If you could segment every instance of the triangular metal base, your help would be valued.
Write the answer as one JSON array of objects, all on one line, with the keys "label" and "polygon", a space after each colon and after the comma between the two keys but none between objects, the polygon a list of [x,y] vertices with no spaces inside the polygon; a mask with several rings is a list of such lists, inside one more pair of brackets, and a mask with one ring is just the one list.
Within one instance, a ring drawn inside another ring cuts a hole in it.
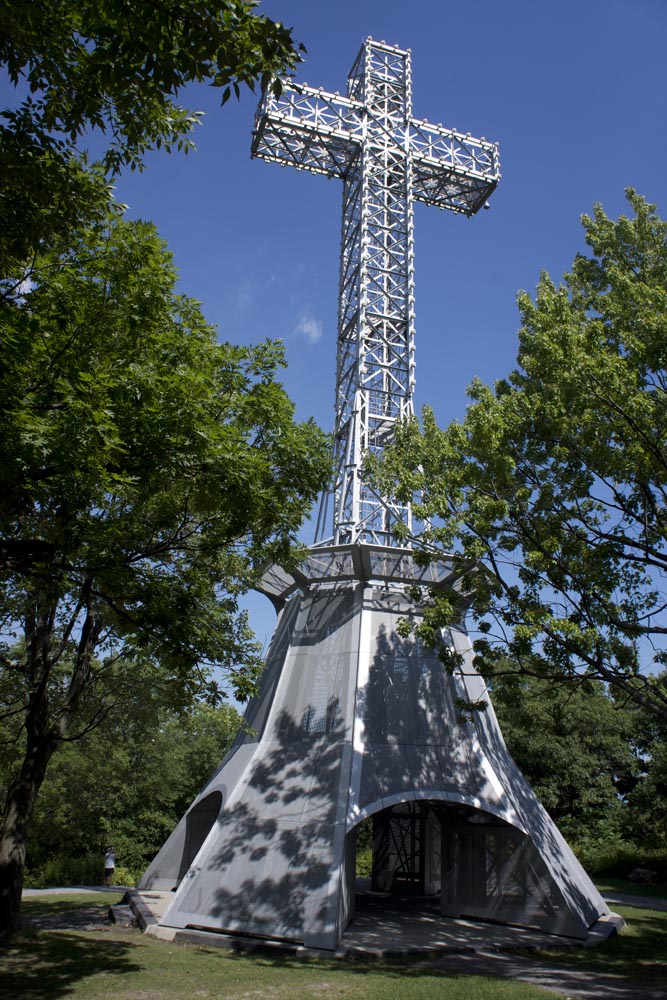
[{"label": "triangular metal base", "polygon": [[527,926],[579,939],[609,909],[509,756],[491,705],[469,722],[460,719],[459,702],[489,701],[485,685],[473,668],[471,644],[464,630],[451,629],[451,644],[463,657],[463,667],[450,678],[435,654],[415,640],[399,637],[398,621],[419,616],[406,593],[408,585],[456,586],[451,565],[444,560],[424,569],[415,564],[411,551],[364,545],[315,548],[293,576],[275,568],[265,575],[263,589],[280,611],[259,695],[245,713],[249,731],[241,734],[224,761],[173,832],[139,883],[142,890],[176,890],[159,923],[166,928],[189,928],[295,942],[316,948],[335,949],[354,909],[356,832],[361,820],[375,816],[374,884],[390,889],[414,883],[420,892],[439,893],[443,915],[474,917]]}]

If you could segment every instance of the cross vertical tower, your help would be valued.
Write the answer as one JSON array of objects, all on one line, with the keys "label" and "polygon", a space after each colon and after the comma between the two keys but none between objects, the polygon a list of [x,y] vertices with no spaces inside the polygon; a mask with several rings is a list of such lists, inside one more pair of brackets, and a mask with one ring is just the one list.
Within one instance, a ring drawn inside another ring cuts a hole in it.
[{"label": "cross vertical tower", "polygon": [[277,98],[269,93],[259,107],[252,147],[252,155],[343,179],[343,213],[340,275],[334,447],[335,469],[333,496],[324,496],[315,539],[320,543],[393,545],[393,527],[398,521],[412,531],[411,507],[375,493],[361,476],[364,453],[380,453],[391,438],[397,422],[413,414],[414,367],[414,287],[413,200],[417,200],[471,216],[485,204],[500,179],[497,146],[412,117],[410,52],[368,39],[363,45],[348,76],[347,97],[302,85],[291,85]]}]

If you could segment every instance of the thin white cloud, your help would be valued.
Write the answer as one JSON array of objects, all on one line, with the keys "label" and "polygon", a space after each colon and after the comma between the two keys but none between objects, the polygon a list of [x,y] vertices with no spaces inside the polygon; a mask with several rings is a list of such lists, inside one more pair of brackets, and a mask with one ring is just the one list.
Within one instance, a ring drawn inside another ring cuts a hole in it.
[{"label": "thin white cloud", "polygon": [[234,311],[237,316],[245,312],[254,300],[261,299],[262,293],[276,285],[280,286],[284,283],[280,277],[272,272],[263,283],[262,283],[255,278],[243,280],[237,290],[234,305]]},{"label": "thin white cloud", "polygon": [[294,334],[303,336],[309,344],[315,344],[320,340],[323,334],[323,324],[310,313],[305,312],[300,315],[299,320],[294,330]]},{"label": "thin white cloud", "polygon": [[254,290],[254,286],[252,282],[245,280],[238,289],[234,310],[237,315],[244,312],[253,297]]}]

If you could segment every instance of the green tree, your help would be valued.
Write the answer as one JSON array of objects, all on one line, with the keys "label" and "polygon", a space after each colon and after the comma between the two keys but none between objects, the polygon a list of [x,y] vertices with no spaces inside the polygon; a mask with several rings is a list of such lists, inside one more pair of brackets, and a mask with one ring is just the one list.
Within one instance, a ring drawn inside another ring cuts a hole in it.
[{"label": "green tree", "polygon": [[204,689],[214,701],[220,691],[207,665],[222,665],[239,700],[252,691],[258,663],[257,647],[244,616],[238,613],[237,598],[269,560],[291,563],[298,528],[330,472],[328,440],[311,422],[295,424],[292,404],[275,376],[283,361],[282,346],[269,342],[249,349],[219,343],[195,301],[175,293],[175,273],[170,256],[150,225],[113,218],[83,234],[63,255],[47,250],[37,260],[32,287],[25,289],[21,302],[0,302],[3,353],[0,374],[0,567],[3,585],[0,685],[5,713],[23,727],[25,754],[8,794],[0,841],[0,929],[17,925],[27,833],[34,802],[55,748],[104,716],[110,694],[127,686],[128,663],[137,662],[151,684],[154,663],[175,704]]},{"label": "green tree", "polygon": [[165,707],[162,694],[144,688],[114,707],[101,723],[79,740],[63,743],[54,755],[35,807],[27,851],[27,871],[47,881],[55,879],[62,885],[69,869],[75,881],[99,879],[104,847],[113,842],[119,865],[137,874],[144,870],[226,753],[242,721],[237,711],[229,704],[214,706],[199,702],[179,712]]},{"label": "green tree", "polygon": [[[667,849],[667,721],[648,713],[640,707],[635,707],[633,723],[633,737],[638,750],[641,772],[639,779],[629,792],[623,818],[623,833],[626,840],[649,847]],[[667,691],[667,673],[663,672],[658,680]]]},{"label": "green tree", "polygon": [[624,817],[623,832],[628,839],[636,843],[667,848],[667,739],[663,738],[651,746],[651,755],[647,762],[646,772],[630,795],[627,813]]},{"label": "green tree", "polygon": [[600,681],[580,685],[556,684],[543,678],[517,677],[511,674],[494,680],[491,694],[502,731],[511,754],[538,797],[564,834],[575,843],[587,840],[619,837],[623,823],[627,796],[637,784],[644,768],[634,734],[637,714],[610,698]]},{"label": "green tree", "polygon": [[[15,101],[0,114],[0,279],[20,281],[24,264],[46,242],[65,241],[81,221],[104,212],[108,177],[124,166],[139,167],[148,148],[191,148],[191,135],[200,117],[178,103],[181,92],[189,83],[205,83],[220,89],[222,102],[242,87],[280,88],[278,76],[290,73],[302,58],[289,29],[257,12],[257,0],[163,0],[159,3],[146,0],[54,0],[49,4],[23,0],[0,0],[0,64],[14,88]],[[91,171],[82,155],[91,132],[103,137],[99,166]]]},{"label": "green tree", "polygon": [[[483,633],[475,642],[476,664],[487,675],[509,659],[513,669],[561,680],[585,677],[604,681],[659,716],[667,718],[667,692],[653,672],[666,663],[667,597],[664,586],[667,558],[667,225],[639,195],[627,190],[634,216],[610,220],[599,205],[583,222],[591,256],[579,255],[559,288],[543,273],[533,302],[526,293],[518,296],[522,320],[517,369],[492,389],[476,380],[468,391],[472,399],[463,422],[439,429],[431,411],[424,410],[422,430],[415,421],[403,428],[381,471],[383,488],[405,498],[422,493],[417,513],[432,520],[419,539],[425,559],[451,550],[465,577],[471,616]],[[430,637],[464,610],[450,596],[434,594],[423,634]]]}]

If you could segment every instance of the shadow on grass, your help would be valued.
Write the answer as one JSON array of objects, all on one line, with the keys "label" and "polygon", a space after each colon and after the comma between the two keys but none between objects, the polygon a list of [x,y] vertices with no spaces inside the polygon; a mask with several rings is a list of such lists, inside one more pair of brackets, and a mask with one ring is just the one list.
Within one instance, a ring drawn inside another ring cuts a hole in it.
[{"label": "shadow on grass", "polygon": [[67,922],[69,918],[77,918],[78,922],[106,922],[109,907],[122,901],[124,894],[123,892],[106,896],[100,894],[80,895],[73,895],[30,897],[22,902],[22,916],[24,924],[38,924],[42,926],[56,925],[61,921]]},{"label": "shadow on grass", "polygon": [[[424,977],[453,980],[479,976],[506,978],[520,978],[514,960],[529,964],[538,976],[542,965],[557,966],[591,976],[591,982],[598,976],[618,977],[639,989],[643,986],[665,991],[667,980],[667,916],[661,912],[633,909],[623,913],[628,925],[625,932],[591,949],[577,948],[550,949],[526,952],[519,949],[507,951],[495,958],[487,955],[482,958],[477,953],[425,954],[421,957],[352,958],[344,961],[323,956],[316,957],[279,955],[262,952],[228,954],[228,960],[251,961],[259,966],[296,970],[310,968],[325,972],[342,971],[361,976],[372,974],[399,979],[406,982]],[[207,948],[196,948],[203,952]]]},{"label": "shadow on grass", "polygon": [[2,985],[2,995],[17,1000],[52,1000],[69,995],[73,984],[88,977],[101,974],[120,975],[141,971],[141,966],[132,961],[131,954],[136,945],[125,942],[101,940],[99,936],[86,936],[70,933],[44,933],[27,927],[17,936],[0,943],[0,981]]},{"label": "shadow on grass", "polygon": [[[399,979],[403,981],[419,979],[425,977],[453,980],[487,977],[487,970],[477,971],[475,967],[479,957],[474,953],[449,956],[429,956],[427,952],[423,957],[334,958],[321,954],[312,956],[276,954],[261,951],[247,952],[242,951],[236,952],[224,950],[221,954],[226,962],[250,963],[255,967],[290,972],[310,971],[335,975],[340,973],[362,976],[370,975]],[[214,949],[194,946],[193,951],[210,955]]]},{"label": "shadow on grass", "polygon": [[620,976],[633,981],[665,990],[667,982],[667,916],[664,912],[613,905],[613,909],[621,914],[626,921],[626,927],[621,934],[610,939],[596,948],[581,950],[544,951],[539,953],[539,960],[549,963],[557,963],[567,967]]}]

